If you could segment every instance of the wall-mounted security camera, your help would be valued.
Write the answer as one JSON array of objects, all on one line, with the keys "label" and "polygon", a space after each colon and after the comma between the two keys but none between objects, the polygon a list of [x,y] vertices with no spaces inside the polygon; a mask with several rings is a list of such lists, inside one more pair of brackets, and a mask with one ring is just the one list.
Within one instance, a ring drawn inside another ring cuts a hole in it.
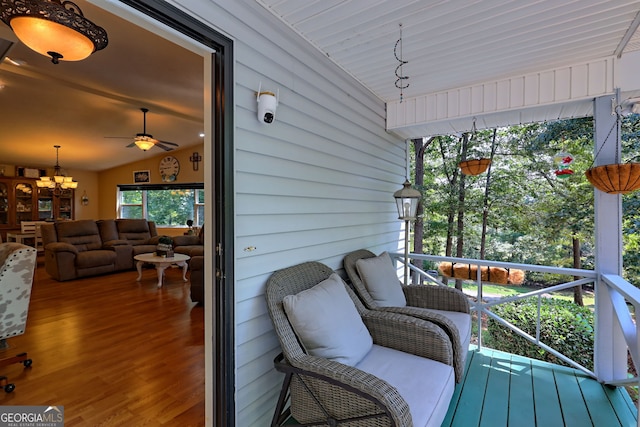
[{"label": "wall-mounted security camera", "polygon": [[270,124],[275,120],[275,116],[278,103],[278,97],[273,92],[267,91],[261,91],[261,82],[257,94],[257,98],[258,108],[257,115],[258,119],[261,123]]}]

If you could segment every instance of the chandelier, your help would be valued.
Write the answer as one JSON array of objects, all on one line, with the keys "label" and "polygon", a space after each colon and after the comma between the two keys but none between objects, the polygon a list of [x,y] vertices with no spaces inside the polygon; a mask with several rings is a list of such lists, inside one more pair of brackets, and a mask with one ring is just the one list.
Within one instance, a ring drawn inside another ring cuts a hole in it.
[{"label": "chandelier", "polygon": [[58,161],[58,151],[60,147],[59,145],[53,145],[56,150],[56,163],[54,167],[54,177],[42,176],[36,183],[39,188],[47,188],[52,189],[55,191],[59,191],[62,189],[74,189],[78,187],[78,182],[73,180],[72,176],[66,176],[61,172],[61,168]]},{"label": "chandelier", "polygon": [[20,41],[33,50],[45,56],[50,56],[53,63],[58,64],[59,60],[72,61],[78,61],[86,58],[94,52],[107,46],[108,40],[106,31],[85,18],[79,7],[73,2],[66,0],[0,0],[0,19],[6,24],[10,26]]}]

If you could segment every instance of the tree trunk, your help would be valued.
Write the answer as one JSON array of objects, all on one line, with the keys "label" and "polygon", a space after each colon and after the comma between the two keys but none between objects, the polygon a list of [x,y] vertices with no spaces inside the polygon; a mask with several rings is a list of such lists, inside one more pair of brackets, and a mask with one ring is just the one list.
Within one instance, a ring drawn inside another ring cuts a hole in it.
[{"label": "tree trunk", "polygon": [[[460,176],[458,192],[457,215],[456,246],[456,257],[462,257],[464,253],[464,223],[465,201],[465,192],[466,176],[462,173]],[[465,161],[468,147],[468,134],[464,133],[462,138],[461,161]],[[460,290],[462,290],[462,280],[456,279],[455,287]]]},{"label": "tree trunk", "polygon": [[[425,141],[423,138],[417,138],[412,140],[414,146],[415,160],[415,166],[414,187],[422,193],[422,189],[424,185],[424,154],[429,145],[434,141],[435,137],[432,137]],[[424,205],[420,202],[418,205],[417,215],[414,228],[413,253],[423,254],[424,252],[423,242],[424,232]],[[421,261],[417,260],[410,261],[419,268],[422,268]],[[415,283],[415,277],[412,277],[412,283]]]},{"label": "tree trunk", "polygon": [[[447,204],[447,224],[445,250],[445,256],[449,257],[452,256],[453,250],[454,221],[456,212],[456,208],[455,203],[452,202]],[[456,166],[451,174],[448,173],[446,167],[447,161],[447,157],[442,146],[442,141],[440,138],[440,148],[445,174],[447,177],[449,184],[449,193],[452,198],[457,184],[459,174],[459,170]]]},{"label": "tree trunk", "polygon": [[[580,255],[581,251],[581,246],[579,238],[575,237],[572,238],[573,248],[573,267],[579,269],[581,268],[581,259]],[[577,285],[579,286],[574,287],[574,303],[580,306],[584,306],[582,290],[582,285]],[[575,281],[581,278],[580,277],[574,276]]]}]

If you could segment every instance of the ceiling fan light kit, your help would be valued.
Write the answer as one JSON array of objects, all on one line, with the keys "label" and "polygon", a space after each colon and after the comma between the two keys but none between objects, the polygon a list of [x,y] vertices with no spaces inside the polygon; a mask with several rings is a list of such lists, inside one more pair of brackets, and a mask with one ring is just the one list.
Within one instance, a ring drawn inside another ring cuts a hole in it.
[{"label": "ceiling fan light kit", "polygon": [[[156,146],[166,151],[170,151],[174,149],[173,147],[178,147],[179,145],[173,142],[163,141],[156,139],[150,134],[146,133],[146,115],[149,111],[149,109],[144,107],[140,108],[143,114],[143,132],[137,133],[135,137],[133,142],[126,147],[131,147],[136,146],[142,150],[142,151],[146,151]],[[113,137],[116,138],[121,138],[119,137]]]},{"label": "ceiling fan light kit", "polygon": [[134,144],[143,151],[146,151],[155,146],[155,144],[154,140],[153,140],[147,136],[145,136],[138,134],[135,139]]},{"label": "ceiling fan light kit", "polygon": [[78,61],[86,58],[94,52],[105,48],[108,43],[107,33],[103,28],[86,19],[78,6],[71,1],[57,0],[0,0],[0,19],[12,29],[20,41],[33,50],[45,56],[49,56],[54,64],[59,64],[59,60],[70,61]]}]

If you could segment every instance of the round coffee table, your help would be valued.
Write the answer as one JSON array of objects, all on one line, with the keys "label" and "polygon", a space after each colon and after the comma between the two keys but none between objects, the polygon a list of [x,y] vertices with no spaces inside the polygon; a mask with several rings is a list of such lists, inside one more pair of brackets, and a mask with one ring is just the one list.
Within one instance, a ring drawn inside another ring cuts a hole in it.
[{"label": "round coffee table", "polygon": [[189,256],[182,254],[176,254],[172,257],[162,257],[158,256],[153,253],[145,253],[134,256],[134,258],[137,262],[136,267],[137,267],[138,275],[136,281],[140,281],[142,276],[142,265],[146,263],[155,265],[157,271],[158,281],[157,287],[161,288],[163,284],[163,280],[164,272],[169,266],[174,265],[181,266],[183,270],[183,280],[187,282],[186,274],[188,267],[186,261],[190,259]]}]

